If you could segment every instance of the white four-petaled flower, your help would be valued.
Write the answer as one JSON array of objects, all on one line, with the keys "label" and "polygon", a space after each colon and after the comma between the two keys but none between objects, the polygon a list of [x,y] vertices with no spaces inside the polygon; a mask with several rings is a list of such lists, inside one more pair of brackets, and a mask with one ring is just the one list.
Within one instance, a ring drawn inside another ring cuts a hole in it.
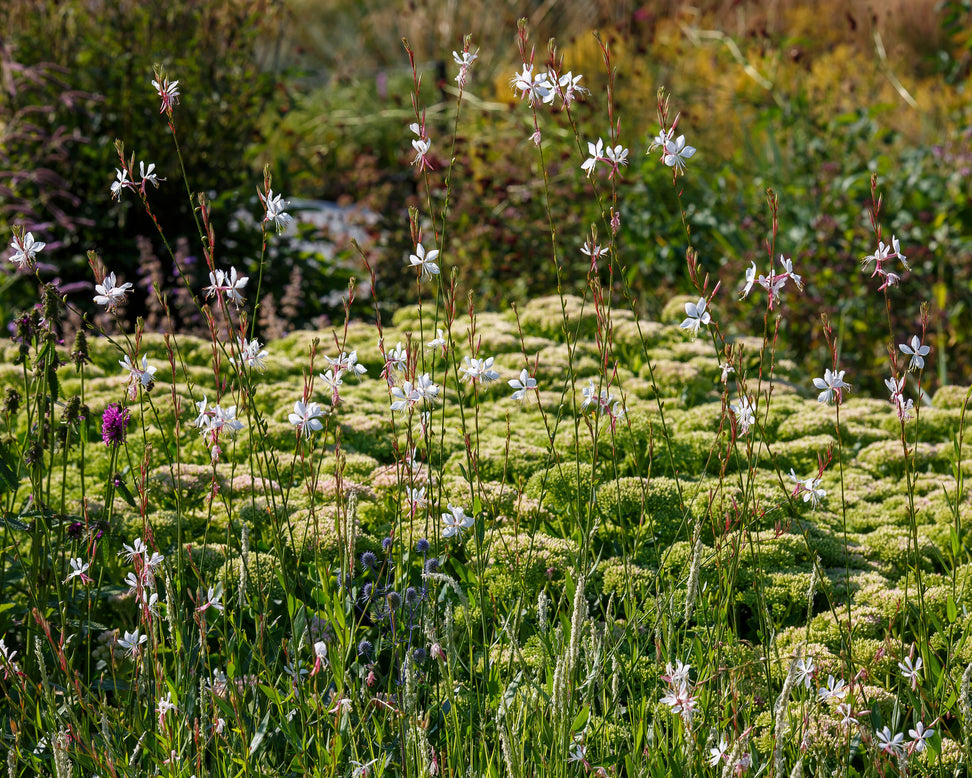
[{"label": "white four-petaled flower", "polygon": [[116,275],[112,272],[105,276],[102,283],[94,285],[97,293],[93,299],[96,304],[105,306],[106,311],[115,311],[118,304],[124,301],[126,294],[133,289],[132,283],[125,283],[116,286]]},{"label": "white four-petaled flower", "polygon": [[313,431],[321,431],[324,425],[320,419],[325,415],[321,405],[315,402],[305,403],[301,400],[297,400],[294,406],[294,412],[288,415],[289,422],[297,428],[303,435],[307,435]]},{"label": "white four-petaled flower", "polygon": [[14,240],[10,246],[14,249],[14,253],[9,259],[20,268],[31,267],[37,253],[45,248],[46,243],[35,240],[31,232],[26,232],[22,237],[18,237],[17,233],[14,234]]},{"label": "white four-petaled flower", "polygon": [[204,289],[207,298],[221,293],[225,294],[227,299],[240,307],[244,302],[241,292],[245,287],[248,281],[248,277],[239,275],[235,267],[231,268],[228,274],[219,268],[209,273],[211,285]]},{"label": "white four-petaled flower", "polygon": [[276,230],[279,234],[293,221],[293,217],[284,211],[287,204],[280,194],[274,195],[272,189],[269,189],[266,195],[259,193],[260,198],[265,204],[266,211],[263,223],[273,221]]},{"label": "white four-petaled flower", "polygon": [[495,370],[492,369],[494,358],[490,357],[483,359],[467,357],[463,358],[467,366],[459,368],[459,372],[467,379],[472,382],[480,381],[484,383],[488,383],[499,378],[500,374]]},{"label": "white four-petaled flower", "polygon": [[825,373],[823,378],[814,378],[813,383],[816,388],[822,390],[818,396],[818,402],[827,404],[840,403],[842,399],[842,390],[851,386],[842,380],[846,371],[833,371],[829,369],[825,369]]},{"label": "white four-petaled flower", "polygon": [[530,376],[527,369],[524,368],[521,372],[519,378],[509,380],[508,383],[511,388],[515,390],[511,398],[518,401],[524,399],[528,390],[535,389],[537,384],[536,379]]},{"label": "white four-petaled flower", "polygon": [[410,266],[420,268],[420,280],[429,280],[434,276],[439,274],[440,270],[436,261],[439,253],[437,249],[426,251],[422,243],[417,243],[415,253],[409,255]]},{"label": "white four-petaled flower", "polygon": [[923,345],[918,335],[914,335],[909,344],[899,344],[900,350],[905,354],[911,357],[908,368],[911,372],[923,370],[924,366],[924,357],[930,353],[930,346]]},{"label": "white four-petaled flower", "polygon": [[463,508],[448,504],[449,513],[442,514],[442,520],[445,526],[442,532],[443,537],[450,537],[457,536],[461,538],[463,530],[474,526],[475,522],[474,518],[466,515]]},{"label": "white four-petaled flower", "polygon": [[707,304],[704,298],[700,297],[696,303],[690,302],[685,304],[685,310],[688,317],[680,323],[680,328],[689,331],[693,339],[697,337],[700,327],[709,324],[711,320],[710,312],[706,310]]},{"label": "white four-petaled flower", "polygon": [[696,148],[686,144],[685,135],[680,135],[676,140],[667,139],[664,144],[663,161],[666,166],[673,167],[677,173],[684,173],[686,160],[691,158],[696,152]]}]

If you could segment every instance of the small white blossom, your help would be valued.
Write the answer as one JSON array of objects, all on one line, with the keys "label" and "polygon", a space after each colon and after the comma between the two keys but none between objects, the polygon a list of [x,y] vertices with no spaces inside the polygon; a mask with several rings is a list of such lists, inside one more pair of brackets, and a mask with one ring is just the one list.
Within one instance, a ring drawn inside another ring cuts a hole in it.
[{"label": "small white blossom", "polygon": [[132,283],[126,283],[116,286],[116,279],[115,275],[112,271],[105,276],[102,283],[94,285],[97,293],[93,299],[96,304],[105,306],[106,310],[111,312],[115,311],[118,304],[124,302],[126,294],[133,289]]},{"label": "small white blossom", "polygon": [[450,537],[457,536],[461,538],[463,530],[474,526],[475,522],[474,518],[466,515],[463,508],[448,504],[448,508],[450,512],[442,515],[442,520],[445,526],[442,532],[443,537]]},{"label": "small white blossom", "polygon": [[462,367],[458,370],[467,379],[471,382],[480,381],[484,383],[488,383],[498,379],[500,376],[498,372],[492,369],[494,358],[490,357],[483,359],[467,357],[463,358],[467,367]]},{"label": "small white blossom", "polygon": [[910,345],[906,344],[899,344],[900,350],[905,354],[911,357],[908,368],[910,372],[923,370],[924,366],[924,357],[930,353],[930,347],[922,344],[918,335],[914,335],[911,340]]},{"label": "small white blossom", "polygon": [[263,223],[273,222],[276,230],[280,234],[289,224],[293,222],[293,217],[284,211],[288,203],[284,201],[281,195],[274,195],[272,189],[269,189],[266,195],[259,193],[260,199],[264,202],[266,211]]},{"label": "small white blossom", "polygon": [[415,253],[409,255],[410,266],[420,268],[420,280],[429,280],[440,272],[438,264],[436,262],[439,252],[436,248],[427,252],[422,243],[418,242]]},{"label": "small white blossom", "polygon": [[240,307],[244,302],[241,292],[245,287],[248,281],[248,277],[239,275],[235,267],[231,267],[229,274],[217,268],[209,274],[211,285],[204,289],[208,298],[223,292],[227,299]]},{"label": "small white blossom", "polygon": [[822,390],[818,396],[818,402],[827,404],[840,403],[842,399],[842,390],[851,388],[843,379],[846,371],[833,371],[829,369],[825,369],[825,373],[823,378],[814,378],[813,383],[816,388]]},{"label": "small white blossom", "polygon": [[295,402],[293,413],[289,414],[288,418],[289,422],[297,428],[303,435],[307,435],[314,431],[321,431],[324,425],[320,419],[324,416],[324,412],[321,406],[317,402],[304,403],[301,399]]},{"label": "small white blossom", "polygon": [[46,243],[35,240],[31,232],[27,232],[21,237],[15,232],[13,241],[10,247],[14,249],[13,255],[9,259],[21,269],[32,266],[37,253],[45,249]]},{"label": "small white blossom", "polygon": [[523,369],[518,379],[512,379],[508,381],[509,386],[515,390],[511,399],[518,401],[524,399],[528,390],[535,389],[537,384],[536,379],[530,376],[527,369]]},{"label": "small white blossom", "polygon": [[148,636],[140,633],[138,627],[132,632],[125,631],[123,638],[117,638],[117,644],[123,648],[133,661],[137,658],[141,647],[148,640]]},{"label": "small white blossom", "polygon": [[680,135],[675,141],[667,140],[664,146],[663,161],[666,166],[673,167],[677,173],[685,173],[685,161],[696,154],[696,148],[686,144],[685,135]]},{"label": "small white blossom", "polygon": [[[240,365],[261,370],[266,369],[265,359],[270,355],[266,350],[262,350],[262,344],[258,339],[248,340],[238,336],[237,341],[240,351]],[[235,358],[230,358],[231,364],[237,365]]]},{"label": "small white blossom", "polygon": [[116,179],[111,185],[110,189],[112,198],[121,200],[120,199],[122,193],[125,188],[133,188],[134,186],[133,182],[129,180],[127,170],[120,170],[116,168]]},{"label": "small white blossom", "polygon": [[739,399],[738,403],[731,404],[730,408],[736,419],[738,431],[739,435],[746,435],[752,425],[756,422],[755,414],[755,410],[748,397],[744,396]]},{"label": "small white blossom", "polygon": [[701,297],[694,303],[690,302],[685,304],[685,310],[688,317],[680,324],[680,328],[689,331],[693,339],[697,337],[700,327],[709,324],[711,320],[710,312],[706,310],[707,304],[705,298]]}]

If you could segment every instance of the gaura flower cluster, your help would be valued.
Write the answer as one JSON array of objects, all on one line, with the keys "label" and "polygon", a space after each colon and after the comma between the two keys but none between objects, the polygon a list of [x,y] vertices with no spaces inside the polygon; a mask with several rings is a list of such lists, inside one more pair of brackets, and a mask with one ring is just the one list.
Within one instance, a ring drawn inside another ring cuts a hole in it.
[{"label": "gaura flower cluster", "polygon": [[236,417],[236,405],[224,409],[218,404],[210,406],[207,401],[206,394],[196,405],[199,413],[193,423],[196,428],[200,430],[210,449],[212,461],[217,461],[221,453],[219,442],[221,434],[225,431],[231,435],[244,428],[244,423]]},{"label": "gaura flower cluster", "polygon": [[822,480],[819,476],[800,479],[791,468],[789,475],[790,480],[796,484],[793,493],[794,498],[803,493],[803,500],[806,504],[808,501],[815,510],[819,505],[821,501],[826,495],[826,490],[819,488]]},{"label": "gaura flower cluster", "polygon": [[620,174],[620,166],[627,166],[628,149],[619,144],[605,147],[602,139],[598,138],[596,143],[588,142],[588,149],[589,157],[580,167],[586,171],[587,176],[591,177],[598,163],[603,162],[611,166],[610,178]]},{"label": "gaura flower cluster", "polygon": [[139,161],[139,182],[129,179],[129,172],[123,159],[123,169],[115,168],[116,180],[110,185],[111,198],[120,200],[124,189],[140,192],[143,196],[146,192],[146,185],[150,184],[157,189],[160,181],[165,181],[164,177],[160,179],[155,171],[155,163],[151,163],[146,167],[143,161]]},{"label": "gaura flower cluster", "polygon": [[533,64],[524,63],[522,70],[513,76],[510,83],[514,90],[519,93],[521,100],[526,100],[534,107],[553,104],[555,99],[559,97],[564,108],[568,108],[580,95],[588,94],[589,90],[581,86],[582,75],[574,76],[571,71],[558,76],[554,71],[533,74]]},{"label": "gaura flower cluster", "polygon": [[675,122],[671,128],[661,130],[649,147],[648,154],[657,148],[661,148],[661,161],[667,166],[673,168],[674,175],[684,174],[686,160],[690,159],[698,151],[695,147],[687,145],[684,134],[674,138],[675,129],[678,119],[676,118]]},{"label": "gaura flower cluster", "polygon": [[670,663],[666,664],[666,675],[660,677],[670,685],[667,692],[660,701],[681,717],[686,727],[691,728],[697,704],[689,675],[691,665],[685,665],[677,658],[674,669]]},{"label": "gaura flower cluster", "polygon": [[891,286],[896,286],[902,277],[886,267],[886,263],[897,259],[905,271],[910,270],[905,255],[901,253],[898,239],[892,235],[891,245],[887,245],[883,241],[879,241],[878,247],[874,254],[866,256],[861,260],[862,267],[866,272],[873,261],[875,267],[871,274],[871,278],[877,276],[883,279],[878,291],[884,290]]},{"label": "gaura flower cluster", "polygon": [[123,360],[118,362],[129,374],[129,383],[128,396],[133,401],[137,395],[137,391],[140,386],[147,391],[153,388],[155,381],[155,375],[157,368],[148,364],[147,355],[142,355],[140,368],[137,363],[133,363],[130,356],[126,354]]},{"label": "gaura flower cluster", "polygon": [[584,399],[581,407],[583,412],[593,407],[600,416],[609,415],[613,431],[617,422],[626,413],[621,401],[617,401],[607,387],[599,391],[594,379],[589,377],[587,386],[582,391]]},{"label": "gaura flower cluster", "polygon": [[241,293],[248,281],[248,277],[239,275],[235,267],[231,267],[228,273],[220,269],[209,272],[210,285],[204,289],[207,299],[216,296],[222,297],[224,294],[228,301],[233,302],[238,309],[243,305],[244,299]]},{"label": "gaura flower cluster", "polygon": [[791,279],[798,290],[803,291],[802,277],[794,273],[792,259],[784,257],[781,253],[779,262],[783,272],[777,273],[771,273],[766,276],[761,274],[757,277],[757,267],[755,261],[746,271],[744,287],[741,293],[740,299],[746,298],[756,283],[767,290],[769,298],[769,307],[771,311],[779,301],[781,293],[787,281]]},{"label": "gaura flower cluster", "polygon": [[343,352],[335,359],[325,355],[324,359],[329,364],[329,369],[317,375],[325,385],[331,389],[331,403],[335,408],[340,402],[339,388],[343,383],[343,376],[348,373],[357,378],[367,372],[367,368],[357,362],[357,351]]}]

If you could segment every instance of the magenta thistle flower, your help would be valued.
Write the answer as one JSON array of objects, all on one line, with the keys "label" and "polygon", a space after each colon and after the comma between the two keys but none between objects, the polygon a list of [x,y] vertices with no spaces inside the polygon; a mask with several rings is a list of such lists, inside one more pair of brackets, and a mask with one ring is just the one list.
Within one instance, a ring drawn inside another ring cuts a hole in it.
[{"label": "magenta thistle flower", "polygon": [[124,442],[130,418],[130,411],[119,403],[111,403],[104,409],[102,423],[102,439],[107,446],[118,445]]}]

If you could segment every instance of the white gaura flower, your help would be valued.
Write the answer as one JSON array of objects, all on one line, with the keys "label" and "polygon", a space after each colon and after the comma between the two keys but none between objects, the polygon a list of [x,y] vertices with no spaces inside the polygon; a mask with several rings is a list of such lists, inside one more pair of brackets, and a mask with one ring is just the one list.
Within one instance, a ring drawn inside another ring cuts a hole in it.
[{"label": "white gaura flower", "polygon": [[320,419],[325,415],[321,405],[315,402],[305,403],[301,400],[297,400],[294,406],[294,412],[288,415],[289,422],[297,428],[302,434],[307,435],[313,431],[321,431],[324,425]]},{"label": "white gaura flower", "polygon": [[112,312],[115,311],[118,304],[124,302],[126,294],[133,289],[132,283],[126,283],[116,286],[116,275],[112,272],[106,275],[101,284],[96,284],[95,289],[97,293],[93,299],[96,304],[105,306],[106,311]]},{"label": "white gaura flower", "polygon": [[118,362],[129,373],[130,379],[130,395],[133,394],[139,385],[146,389],[151,389],[155,381],[154,376],[157,371],[157,368],[148,364],[147,355],[142,356],[140,369],[137,365],[132,363],[130,356],[126,354],[124,360]]},{"label": "white gaura flower", "polygon": [[134,188],[134,183],[129,180],[127,170],[120,170],[116,168],[116,179],[111,185],[110,189],[112,198],[121,200],[120,199],[122,193],[125,188]]},{"label": "white gaura flower", "polygon": [[685,173],[685,161],[696,154],[696,148],[686,144],[684,135],[680,135],[675,141],[667,140],[664,146],[663,161],[666,166],[673,167],[677,173]]},{"label": "white gaura flower", "polygon": [[494,358],[490,357],[483,359],[467,357],[463,358],[467,367],[462,367],[458,370],[467,379],[471,382],[480,381],[484,383],[492,382],[500,377],[498,372],[492,369]]},{"label": "white gaura flower", "polygon": [[930,347],[922,344],[918,335],[914,335],[909,344],[898,344],[901,352],[911,357],[908,368],[910,372],[923,370],[924,366],[924,357],[930,353]]},{"label": "white gaura flower", "polygon": [[428,280],[439,274],[440,270],[436,261],[439,254],[437,249],[426,251],[422,243],[417,243],[415,253],[409,255],[410,266],[419,268],[421,281]]},{"label": "white gaura flower", "polygon": [[45,248],[46,243],[35,240],[31,232],[26,232],[21,238],[16,231],[14,237],[14,241],[10,244],[14,251],[9,259],[21,269],[32,266],[37,253]]},{"label": "white gaura flower", "polygon": [[518,401],[524,399],[528,390],[535,389],[537,384],[536,379],[530,376],[527,369],[523,369],[518,379],[512,379],[508,381],[509,386],[515,390],[511,399]]},{"label": "white gaura flower", "polygon": [[738,403],[734,403],[729,406],[736,419],[738,432],[739,435],[746,435],[752,425],[756,422],[755,414],[755,410],[748,397],[744,396],[739,398]]},{"label": "white gaura flower", "polygon": [[756,281],[757,269],[756,263],[752,262],[751,267],[746,269],[744,286],[740,295],[740,299],[746,298],[752,289]]},{"label": "white gaura flower", "polygon": [[604,159],[604,150],[603,141],[600,137],[596,143],[588,142],[588,148],[589,158],[580,166],[586,173],[589,178],[592,175],[598,162]]},{"label": "white gaura flower", "polygon": [[461,538],[463,530],[474,526],[475,522],[474,518],[466,515],[463,508],[448,504],[448,508],[450,512],[442,515],[442,519],[445,526],[442,533],[443,537],[450,537],[457,536]]},{"label": "white gaura flower", "polygon": [[148,636],[140,633],[138,627],[132,632],[125,631],[124,638],[117,638],[117,644],[126,651],[132,660],[136,659],[143,644],[147,642]]},{"label": "white gaura flower", "polygon": [[293,218],[284,210],[288,203],[284,201],[281,195],[274,195],[270,188],[265,196],[262,192],[258,192],[260,199],[264,202],[266,211],[263,223],[273,222],[278,233],[282,232],[289,224],[293,222]]},{"label": "white gaura flower", "polygon": [[684,329],[690,332],[693,340],[697,337],[700,327],[708,324],[711,320],[710,312],[706,310],[707,304],[704,298],[700,297],[696,303],[689,302],[685,304],[685,310],[688,317],[680,324],[680,328]]},{"label": "white gaura flower", "polygon": [[825,373],[823,378],[814,378],[813,383],[816,388],[822,390],[818,396],[818,402],[830,404],[840,403],[842,399],[842,390],[851,388],[843,379],[846,371],[834,371],[829,369],[825,369]]},{"label": "white gaura flower", "polygon": [[[270,355],[267,351],[262,349],[262,344],[258,339],[248,340],[238,336],[237,341],[240,351],[240,365],[261,370],[265,370],[266,366],[265,359]],[[236,359],[231,357],[230,362],[235,365],[237,364]]]},{"label": "white gaura flower", "polygon": [[220,293],[224,293],[229,301],[240,307],[244,302],[241,292],[245,287],[248,281],[248,277],[239,275],[235,267],[231,267],[229,274],[217,268],[209,274],[211,285],[204,289],[207,299]]}]

